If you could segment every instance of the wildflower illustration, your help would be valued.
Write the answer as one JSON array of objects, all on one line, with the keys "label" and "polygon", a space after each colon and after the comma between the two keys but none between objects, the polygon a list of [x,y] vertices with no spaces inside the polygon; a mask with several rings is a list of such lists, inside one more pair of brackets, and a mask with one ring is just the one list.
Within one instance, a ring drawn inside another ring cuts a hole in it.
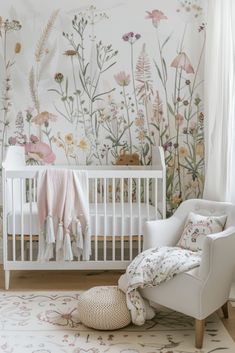
[{"label": "wildflower illustration", "polygon": [[[98,102],[104,99],[105,96],[113,92],[116,88],[112,88],[105,91],[100,91],[100,83],[102,78],[112,66],[116,64],[115,58],[118,52],[112,48],[112,44],[105,44],[95,36],[95,28],[96,24],[108,18],[105,12],[99,12],[95,6],[90,6],[87,10],[74,16],[72,23],[72,33],[66,32],[62,33],[69,46],[64,52],[70,61],[72,74],[71,80],[68,78],[64,79],[63,73],[55,74],[54,78],[60,89],[53,88],[48,90],[55,93],[60,96],[63,105],[63,109],[56,105],[57,112],[67,120],[71,124],[75,124],[78,129],[78,124],[82,124],[84,137],[90,141],[92,152],[89,156],[88,163],[97,161],[102,164],[99,136],[102,123],[100,111],[97,106]],[[87,57],[85,49],[85,42],[88,37],[91,42],[91,57]],[[72,88],[74,93],[69,93]],[[76,42],[74,38],[76,33]]]},{"label": "wildflower illustration", "polygon": [[[152,163],[155,147],[163,146],[167,170],[166,179],[167,211],[170,216],[184,199],[202,196],[204,177],[204,122],[201,69],[204,55],[206,25],[202,18],[203,10],[199,0],[176,0],[176,11],[167,6],[150,8],[143,2],[137,5],[143,10],[137,13],[142,27],[137,27],[130,17],[125,28],[118,24],[113,35],[111,32],[114,15],[109,9],[102,10],[92,4],[76,12],[68,12],[65,22],[63,10],[54,10],[38,33],[32,35],[35,44],[32,48],[27,48],[33,59],[27,65],[27,77],[22,85],[29,85],[25,92],[24,106],[17,105],[17,111],[13,112],[12,92],[15,86],[13,80],[18,75],[13,75],[27,43],[27,36],[23,43],[18,35],[27,24],[14,20],[5,20],[0,17],[0,40],[2,44],[1,54],[4,65],[4,75],[1,87],[1,155],[7,145],[17,145],[26,146],[27,162],[32,164],[55,163],[57,158],[70,165],[84,163],[88,165],[124,164],[148,166]],[[197,40],[198,51],[195,55],[190,40],[191,36]],[[176,31],[172,32],[172,24],[176,17],[180,24]],[[14,113],[14,125],[9,119]],[[123,17],[127,15],[123,6]],[[46,71],[47,77],[43,78]]]},{"label": "wildflower illustration", "polygon": [[1,158],[3,161],[4,149],[7,144],[7,131],[9,127],[10,123],[10,119],[9,115],[12,107],[12,101],[11,92],[13,88],[12,85],[12,77],[11,79],[12,70],[15,64],[15,56],[20,54],[21,50],[21,43],[17,42],[15,44],[13,56],[8,54],[8,41],[9,37],[15,32],[20,31],[22,27],[21,23],[17,20],[13,19],[13,20],[8,19],[4,20],[1,16],[0,19],[0,39],[2,42],[2,54],[4,66],[4,75],[2,83],[2,95],[1,100],[2,102],[1,117],[0,121],[1,125]]},{"label": "wildflower illustration", "polygon": [[[36,47],[34,54],[35,62],[31,68],[29,74],[29,87],[31,95],[32,102],[35,110],[37,114],[37,118],[30,120],[34,122],[38,120],[41,113],[41,120],[43,115],[45,116],[45,112],[40,111],[42,110],[40,99],[40,81],[43,68],[44,70],[44,65],[43,61],[44,57],[48,55],[46,48],[49,38],[53,29],[54,24],[58,16],[59,10],[55,10],[51,15],[39,38],[37,42]],[[42,129],[42,124],[36,123],[39,127],[38,131],[40,139],[42,138],[42,132],[46,136],[51,147],[51,138],[50,133],[51,131],[49,127],[49,119],[44,121],[44,129]],[[50,61],[52,58],[50,56]]]}]

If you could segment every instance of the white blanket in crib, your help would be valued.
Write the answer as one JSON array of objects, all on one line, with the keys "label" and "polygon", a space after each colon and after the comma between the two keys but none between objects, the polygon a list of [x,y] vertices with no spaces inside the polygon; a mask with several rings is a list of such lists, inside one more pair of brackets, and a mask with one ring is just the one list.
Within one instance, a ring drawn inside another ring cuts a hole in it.
[{"label": "white blanket in crib", "polygon": [[125,292],[126,292],[127,305],[131,313],[132,321],[135,325],[140,325],[144,324],[145,320],[154,317],[154,311],[149,306],[146,300],[143,299],[137,288],[153,287],[158,285],[171,279],[178,274],[189,270],[200,265],[201,257],[201,252],[195,252],[177,247],[159,247],[149,249],[139,254],[128,267],[125,274],[119,279],[119,288]]},{"label": "white blanket in crib", "polygon": [[69,261],[73,260],[74,255],[80,257],[81,254],[84,260],[89,260],[90,252],[89,208],[88,197],[88,180],[86,171],[76,171],[64,169],[48,169],[39,173],[38,182],[37,202],[39,223],[41,231],[39,240],[39,261],[48,261],[56,255],[56,260],[61,261]]}]

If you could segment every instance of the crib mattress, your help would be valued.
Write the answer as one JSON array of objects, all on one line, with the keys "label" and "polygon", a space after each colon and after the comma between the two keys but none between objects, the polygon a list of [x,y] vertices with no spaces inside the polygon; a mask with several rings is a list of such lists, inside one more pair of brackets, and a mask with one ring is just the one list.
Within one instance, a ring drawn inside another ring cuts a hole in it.
[{"label": "crib mattress", "polygon": [[[132,203],[132,216],[130,219],[130,207],[129,203],[124,203],[123,213],[124,217],[122,221],[122,208],[120,203],[115,203],[115,222],[113,222],[113,203],[106,203],[106,217],[104,217],[104,204],[97,204],[97,211],[96,209],[96,204],[90,203],[90,212],[91,234],[100,236],[107,235],[118,235],[118,236],[143,234],[143,225],[148,219],[148,212],[149,214],[149,220],[154,220],[156,217],[155,207],[149,204],[149,210],[146,203],[140,203],[140,218],[139,215],[139,203]],[[32,205],[32,214],[30,218],[30,207],[29,203],[24,204],[23,209],[23,223],[21,219],[21,211],[15,211],[15,234],[21,234],[22,230],[22,222],[23,224],[24,234],[27,235],[31,234],[35,235],[39,235],[39,229],[37,203],[33,202]],[[13,215],[10,211],[7,218],[8,220],[8,228],[7,230],[8,234],[13,234]],[[31,233],[30,230],[30,222],[31,224]]]}]

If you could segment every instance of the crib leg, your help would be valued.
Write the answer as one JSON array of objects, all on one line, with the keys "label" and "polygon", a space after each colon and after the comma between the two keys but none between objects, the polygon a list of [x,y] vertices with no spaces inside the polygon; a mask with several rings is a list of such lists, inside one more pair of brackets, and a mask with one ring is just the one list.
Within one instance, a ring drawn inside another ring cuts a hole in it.
[{"label": "crib leg", "polygon": [[8,290],[9,289],[10,279],[10,270],[5,270],[5,290]]}]

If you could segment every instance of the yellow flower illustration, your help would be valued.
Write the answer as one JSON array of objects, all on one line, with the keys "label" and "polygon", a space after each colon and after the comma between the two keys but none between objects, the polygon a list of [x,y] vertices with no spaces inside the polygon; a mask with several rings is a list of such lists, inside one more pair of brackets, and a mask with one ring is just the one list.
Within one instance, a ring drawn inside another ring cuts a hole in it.
[{"label": "yellow flower illustration", "polygon": [[199,157],[203,157],[204,153],[204,147],[203,143],[199,143],[196,145],[195,152],[196,150],[196,155],[201,156]]},{"label": "yellow flower illustration", "polygon": [[73,144],[74,142],[74,138],[72,133],[68,133],[70,134],[66,134],[65,137],[65,143],[69,145]]},{"label": "yellow flower illustration", "polygon": [[83,138],[82,138],[79,143],[78,146],[79,148],[85,151],[88,147],[88,145],[87,141]]},{"label": "yellow flower illustration", "polygon": [[21,48],[21,43],[17,42],[15,45],[15,53],[18,54],[20,53],[22,46]]},{"label": "yellow flower illustration", "polygon": [[180,197],[177,195],[173,195],[171,198],[172,203],[175,204],[180,204],[182,200],[181,197]]},{"label": "yellow flower illustration", "polygon": [[145,132],[141,130],[142,131],[139,131],[138,137],[139,141],[143,143],[144,142],[146,137]]},{"label": "yellow flower illustration", "polygon": [[135,119],[135,124],[137,127],[141,127],[144,126],[144,119],[141,117]]},{"label": "yellow flower illustration", "polygon": [[73,50],[66,50],[64,53],[64,55],[69,56],[79,55],[79,53],[77,51]]},{"label": "yellow flower illustration", "polygon": [[181,146],[179,149],[179,154],[180,158],[184,158],[188,156],[188,151],[185,147]]}]

